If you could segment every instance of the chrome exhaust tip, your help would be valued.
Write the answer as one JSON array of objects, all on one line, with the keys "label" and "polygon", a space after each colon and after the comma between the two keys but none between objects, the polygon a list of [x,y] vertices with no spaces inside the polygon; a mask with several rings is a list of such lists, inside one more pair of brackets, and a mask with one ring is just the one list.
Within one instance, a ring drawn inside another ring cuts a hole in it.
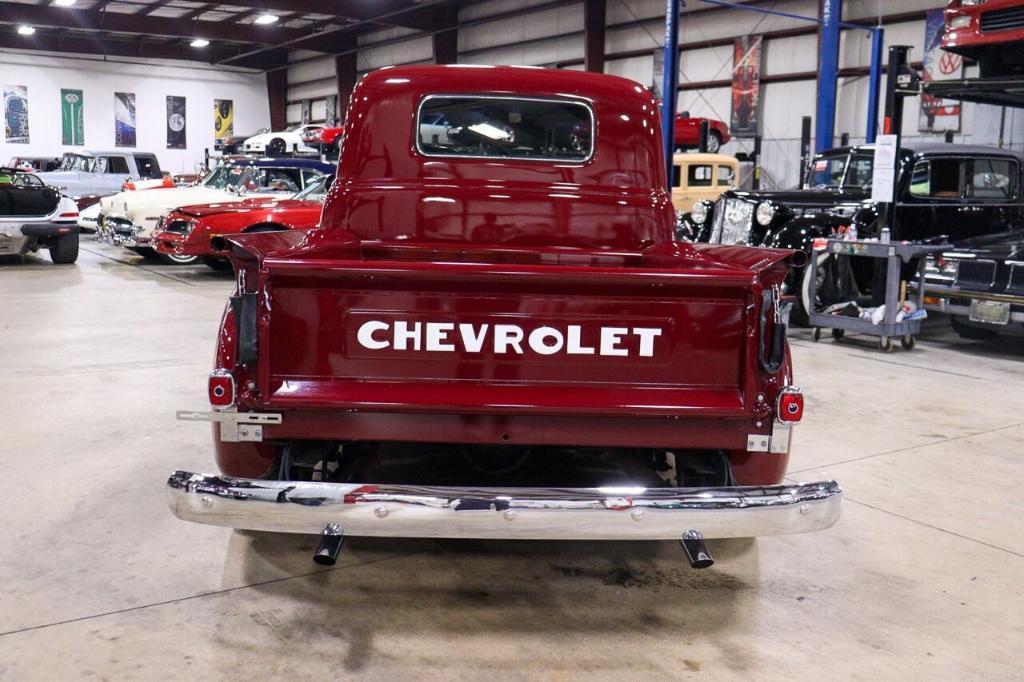
[{"label": "chrome exhaust tip", "polygon": [[329,523],[324,526],[321,534],[319,544],[314,554],[313,559],[317,564],[328,566],[334,565],[343,545],[344,539],[344,530],[339,524]]},{"label": "chrome exhaust tip", "polygon": [[707,568],[713,565],[714,561],[704,542],[704,538],[702,533],[696,530],[690,529],[680,539],[680,543],[684,552],[685,553],[692,568],[697,569]]}]

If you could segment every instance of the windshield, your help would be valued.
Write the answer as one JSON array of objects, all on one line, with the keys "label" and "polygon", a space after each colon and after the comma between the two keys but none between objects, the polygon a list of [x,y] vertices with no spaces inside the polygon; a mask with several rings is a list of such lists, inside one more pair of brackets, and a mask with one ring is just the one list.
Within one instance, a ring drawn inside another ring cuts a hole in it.
[{"label": "windshield", "polygon": [[294,199],[298,200],[317,201],[323,203],[327,194],[328,184],[328,180],[334,176],[322,176],[314,180],[301,192],[295,195]]},{"label": "windshield", "polygon": [[37,177],[31,174],[23,173],[6,169],[0,169],[0,186],[27,187],[43,187],[43,182]]},{"label": "windshield", "polygon": [[65,154],[61,164],[60,170],[65,171],[74,171],[93,172],[95,165],[95,158],[74,154]]},{"label": "windshield", "polygon": [[869,152],[852,152],[841,154],[826,154],[815,156],[808,171],[804,184],[804,189],[830,189],[851,188],[870,189],[873,169],[873,154]]},{"label": "windshield", "polygon": [[252,169],[252,166],[222,165],[210,173],[201,181],[201,185],[212,189],[233,190],[243,185],[250,174]]},{"label": "windshield", "polygon": [[298,131],[302,128],[303,128],[305,124],[298,124],[296,125],[290,126],[286,128],[284,132],[294,132]]}]

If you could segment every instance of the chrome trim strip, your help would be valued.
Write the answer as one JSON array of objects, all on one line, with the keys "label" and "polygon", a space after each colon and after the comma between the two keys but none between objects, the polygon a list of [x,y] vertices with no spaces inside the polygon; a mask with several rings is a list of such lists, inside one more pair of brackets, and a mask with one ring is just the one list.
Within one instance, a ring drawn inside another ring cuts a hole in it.
[{"label": "chrome trim strip", "polygon": [[282,424],[282,415],[278,413],[238,412],[231,408],[225,408],[208,412],[202,411],[176,411],[176,419],[182,421],[196,421],[229,422],[244,424]]},{"label": "chrome trim strip", "polygon": [[167,481],[169,509],[182,520],[252,530],[317,534],[329,523],[339,523],[352,536],[520,539],[677,540],[689,529],[697,529],[708,539],[799,533],[829,528],[841,514],[842,492],[836,481],[756,487],[708,488],[663,488],[621,487],[585,488],[468,488],[253,480],[175,471]]},{"label": "chrome trim strip", "polygon": [[[970,290],[949,286],[941,286],[925,283],[924,295],[939,298],[953,298],[974,299],[1010,303],[1016,305],[1024,305],[1024,297],[1019,295]],[[917,284],[908,284],[908,291],[917,292]]]}]

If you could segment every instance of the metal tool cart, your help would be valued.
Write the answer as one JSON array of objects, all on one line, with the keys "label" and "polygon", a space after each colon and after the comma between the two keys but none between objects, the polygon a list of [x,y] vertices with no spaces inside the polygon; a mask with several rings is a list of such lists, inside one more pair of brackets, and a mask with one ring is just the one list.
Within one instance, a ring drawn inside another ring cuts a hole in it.
[{"label": "metal tool cart", "polygon": [[849,280],[844,269],[849,267],[849,257],[886,258],[885,314],[882,323],[874,324],[869,320],[825,313],[814,310],[809,311],[809,321],[812,328],[812,339],[816,342],[820,339],[823,328],[830,328],[833,339],[841,339],[846,331],[878,337],[878,348],[886,353],[894,350],[894,339],[898,338],[904,349],[911,350],[915,345],[915,336],[919,333],[922,319],[895,321],[902,303],[902,295],[907,290],[900,286],[902,264],[918,258],[916,273],[917,286],[914,296],[918,310],[923,309],[925,256],[930,253],[940,252],[949,247],[905,243],[827,239],[823,247],[816,242],[808,266],[811,270],[809,301],[816,301],[818,257],[822,250],[837,256],[841,291]]}]

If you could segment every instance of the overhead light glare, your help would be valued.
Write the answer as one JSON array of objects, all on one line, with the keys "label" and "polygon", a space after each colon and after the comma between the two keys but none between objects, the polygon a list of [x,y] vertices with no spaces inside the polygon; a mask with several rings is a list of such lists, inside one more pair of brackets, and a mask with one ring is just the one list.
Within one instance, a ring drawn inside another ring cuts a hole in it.
[{"label": "overhead light glare", "polygon": [[17,32],[18,34],[27,36],[33,34],[37,31],[34,27],[26,25],[18,26]]},{"label": "overhead light glare", "polygon": [[209,45],[209,41],[205,39],[199,38],[195,38],[197,39],[192,40],[190,44],[192,47],[201,48],[205,47]]},{"label": "overhead light glare", "polygon": [[64,7],[69,7],[76,4],[77,0],[55,0],[54,5]]},{"label": "overhead light glare", "polygon": [[262,25],[266,25],[273,24],[279,21],[279,17],[276,15],[268,13],[264,13],[259,15],[254,21],[254,23]]}]

